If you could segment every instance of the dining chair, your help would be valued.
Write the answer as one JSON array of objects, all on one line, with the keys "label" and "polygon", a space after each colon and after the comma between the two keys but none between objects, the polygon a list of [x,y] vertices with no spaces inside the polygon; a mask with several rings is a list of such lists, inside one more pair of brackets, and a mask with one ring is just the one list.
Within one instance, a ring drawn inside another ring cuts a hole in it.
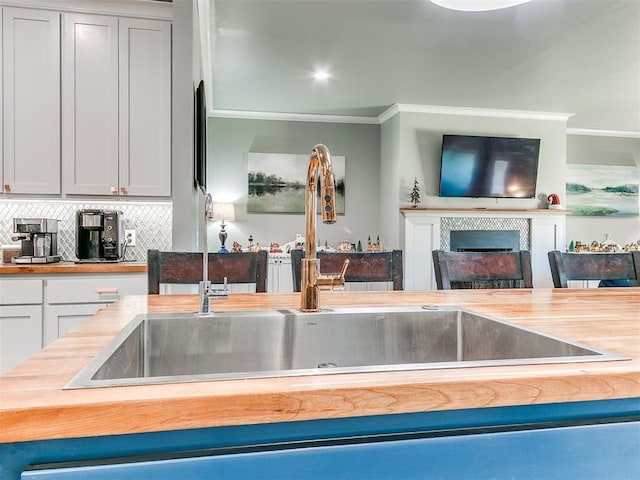
[{"label": "dining chair", "polygon": [[609,281],[611,286],[617,282],[631,286],[638,286],[640,281],[640,252],[592,253],[584,253],[549,251],[548,256],[553,282],[555,288],[568,288],[568,281],[579,280],[585,281],[592,280]]},{"label": "dining chair", "polygon": [[530,252],[526,250],[502,252],[454,252],[435,249],[432,253],[437,286],[437,290],[464,289],[519,288],[533,288]]},{"label": "dining chair", "polygon": [[[259,252],[227,253],[208,253],[208,279],[213,284],[223,284],[225,276],[228,284],[255,284],[255,292],[266,292],[267,262],[267,251],[263,250]],[[160,294],[160,284],[198,284],[203,278],[203,254],[198,252],[180,252],[149,250],[147,258],[148,272],[148,294]]]},{"label": "dining chair", "polygon": [[[334,273],[340,271],[346,259],[350,260],[345,275],[345,283],[354,282],[391,282],[393,290],[403,290],[403,262],[402,249],[385,252],[351,252],[347,253],[317,252],[317,257],[320,261],[320,267],[321,273]],[[300,292],[301,286],[301,261],[304,256],[304,250],[294,248],[291,252],[291,260],[294,292]]]}]

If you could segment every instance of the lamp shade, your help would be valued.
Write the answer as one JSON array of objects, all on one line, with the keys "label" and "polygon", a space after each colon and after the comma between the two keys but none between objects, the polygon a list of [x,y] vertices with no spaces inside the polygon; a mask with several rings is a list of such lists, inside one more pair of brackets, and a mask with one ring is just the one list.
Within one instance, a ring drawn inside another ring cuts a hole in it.
[{"label": "lamp shade", "polygon": [[233,203],[213,203],[213,221],[222,221],[233,222],[236,220],[235,213],[235,207]]},{"label": "lamp shade", "polygon": [[527,2],[531,0],[431,0],[431,2],[445,8],[463,11],[484,11],[501,9],[517,5]]}]

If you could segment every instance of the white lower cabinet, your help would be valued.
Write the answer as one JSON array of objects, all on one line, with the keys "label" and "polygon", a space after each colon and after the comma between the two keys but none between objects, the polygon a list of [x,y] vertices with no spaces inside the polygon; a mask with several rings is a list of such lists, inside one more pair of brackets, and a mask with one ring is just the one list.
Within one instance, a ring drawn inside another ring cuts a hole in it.
[{"label": "white lower cabinet", "polygon": [[270,253],[268,258],[267,279],[267,291],[270,293],[289,293],[293,292],[293,284],[291,260],[290,254],[280,253]]},{"label": "white lower cabinet", "polygon": [[93,315],[99,310],[120,299],[127,295],[147,294],[147,277],[145,272],[138,274],[103,274],[60,276],[47,279],[45,288],[46,300],[44,311],[44,345],[49,344]]},{"label": "white lower cabinet", "polygon": [[41,349],[43,344],[43,281],[35,279],[0,279],[0,375],[5,372]]},{"label": "white lower cabinet", "polygon": [[18,278],[0,278],[0,375],[12,368],[77,326],[103,308],[127,295],[143,295],[147,293],[147,273],[119,273],[121,274],[23,275]]},{"label": "white lower cabinet", "polygon": [[86,304],[56,305],[48,304],[46,308],[46,318],[44,335],[45,345],[49,344],[62,336],[95,314],[98,310],[107,306],[108,304],[101,304],[90,303]]}]

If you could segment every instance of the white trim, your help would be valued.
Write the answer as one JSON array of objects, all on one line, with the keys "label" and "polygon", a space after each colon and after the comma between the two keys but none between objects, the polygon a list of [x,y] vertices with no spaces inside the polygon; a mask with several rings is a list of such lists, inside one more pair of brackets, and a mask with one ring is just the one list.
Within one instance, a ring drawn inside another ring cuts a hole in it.
[{"label": "white trim", "polygon": [[390,119],[398,113],[400,112],[400,108],[398,104],[393,104],[386,110],[377,117],[379,123],[381,124],[385,122]]},{"label": "white trim", "polygon": [[640,131],[629,131],[607,130],[588,129],[574,128],[567,128],[567,135],[574,135],[597,136],[619,137],[636,138],[640,138]]},{"label": "white trim", "polygon": [[[214,109],[207,112],[210,117],[225,118],[311,122],[334,123],[367,124],[383,124],[400,112],[477,116],[499,118],[508,118],[559,121],[565,122],[575,114],[529,111],[507,110],[425,105],[403,104],[393,104],[386,110],[376,117],[308,114]],[[604,130],[573,128],[566,128],[567,135],[583,135],[640,138],[640,132],[632,131]]]},{"label": "white trim", "polygon": [[206,109],[209,110],[213,100],[213,65],[215,61],[213,57],[215,50],[215,35],[210,34],[216,29],[213,23],[215,20],[215,5],[208,0],[197,0],[197,19],[199,27],[200,48],[202,71],[202,77],[205,87],[205,99]]},{"label": "white trim", "polygon": [[379,124],[378,117],[350,116],[312,114],[266,112],[231,110],[225,110],[213,109],[207,114],[212,117],[244,119],[267,120],[293,121],[312,122],[341,123],[364,124]]},{"label": "white trim", "polygon": [[543,112],[512,110],[446,106],[430,105],[399,104],[394,104],[386,111],[381,114],[377,119],[382,123],[388,120],[396,114],[401,112],[412,113],[422,113],[451,115],[474,116],[501,118],[530,119],[535,120],[566,121],[575,114],[569,113]]},{"label": "white trim", "polygon": [[171,21],[173,16],[172,9],[172,3],[146,0],[0,0],[0,6],[4,6],[24,8],[33,8],[66,12],[123,16],[132,16],[138,18],[142,18]]}]

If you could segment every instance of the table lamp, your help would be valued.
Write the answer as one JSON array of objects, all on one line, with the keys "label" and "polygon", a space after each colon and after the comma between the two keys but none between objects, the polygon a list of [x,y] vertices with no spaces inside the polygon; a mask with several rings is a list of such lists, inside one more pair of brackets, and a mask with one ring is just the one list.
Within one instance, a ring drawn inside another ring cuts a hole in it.
[{"label": "table lamp", "polygon": [[235,208],[233,203],[214,203],[213,208],[213,221],[221,221],[221,230],[219,233],[219,238],[221,243],[221,247],[217,253],[228,253],[225,244],[227,237],[227,233],[225,230],[225,221],[232,222],[236,220],[235,215]]}]

